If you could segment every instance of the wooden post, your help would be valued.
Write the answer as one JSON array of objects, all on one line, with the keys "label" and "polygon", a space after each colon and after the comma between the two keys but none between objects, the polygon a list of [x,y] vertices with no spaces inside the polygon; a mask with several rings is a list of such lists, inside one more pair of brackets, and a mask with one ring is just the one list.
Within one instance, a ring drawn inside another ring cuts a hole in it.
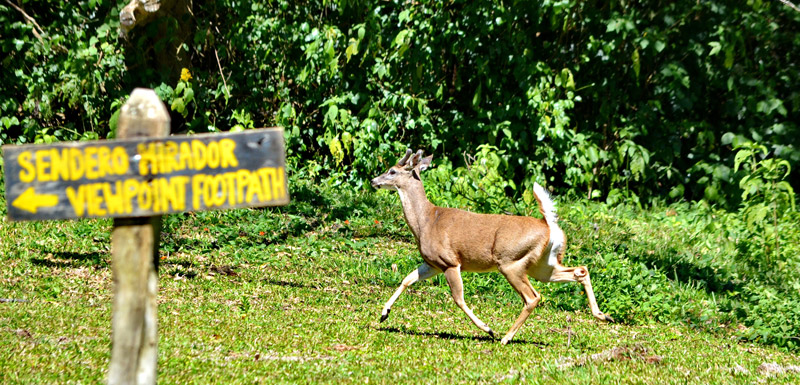
[{"label": "wooden post", "polygon": [[[161,216],[135,218],[116,218],[112,232],[112,267],[114,296],[112,315],[112,346],[108,380],[109,385],[126,384],[156,384],[157,373],[157,272],[161,223]],[[122,108],[118,121],[117,138],[166,137],[170,131],[170,120],[168,111],[153,90],[136,88]]]}]

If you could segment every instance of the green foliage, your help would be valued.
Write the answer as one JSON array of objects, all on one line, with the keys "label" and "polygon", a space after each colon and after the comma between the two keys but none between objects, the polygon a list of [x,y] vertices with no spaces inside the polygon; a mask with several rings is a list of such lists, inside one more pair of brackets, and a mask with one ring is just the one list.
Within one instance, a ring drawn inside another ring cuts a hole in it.
[{"label": "green foliage", "polygon": [[[426,189],[429,199],[440,204],[473,209],[485,213],[518,212],[513,199],[507,198],[516,194],[517,187],[514,182],[501,174],[501,170],[505,169],[503,162],[503,151],[499,151],[495,146],[481,145],[475,155],[464,153],[465,166],[458,167],[454,169],[450,163],[442,164],[431,170],[425,172],[426,180],[430,181]],[[528,190],[525,196],[531,196]]]},{"label": "green foliage", "polygon": [[[645,322],[676,322],[715,332],[733,332],[741,338],[777,345],[792,350],[800,349],[800,323],[798,318],[800,281],[796,273],[800,267],[800,232],[795,224],[800,221],[798,212],[787,213],[782,220],[793,225],[781,225],[778,235],[781,246],[780,254],[772,256],[769,263],[764,262],[773,252],[750,230],[744,215],[711,208],[702,203],[692,205],[682,204],[646,211],[629,206],[608,207],[574,203],[562,208],[561,213],[570,241],[567,264],[588,264],[599,300],[603,302],[607,312],[618,319],[635,324]],[[562,302],[567,309],[578,308],[585,305]],[[557,290],[571,290],[566,285]],[[570,255],[578,260],[569,260]]]},{"label": "green foliage", "polygon": [[[738,171],[740,166],[744,165],[743,170],[747,172],[738,183],[742,191],[742,200],[747,208],[755,203],[769,204],[776,211],[795,210],[795,194],[793,188],[785,179],[789,176],[791,169],[789,162],[781,159],[768,158],[761,160],[757,159],[769,154],[765,146],[748,142],[737,147],[738,151],[735,158],[734,171]],[[749,220],[753,216],[748,214],[748,222],[753,223],[760,222],[763,216],[759,216],[759,220]]]},{"label": "green foliage", "polygon": [[[797,214],[795,204],[795,194],[793,189],[786,179],[789,175],[791,168],[789,162],[785,160],[772,158],[760,158],[767,155],[768,151],[764,145],[749,142],[739,145],[735,158],[734,171],[738,171],[742,167],[744,175],[738,183],[742,191],[742,206],[740,212],[741,217],[745,220],[747,231],[752,235],[746,253],[753,256],[751,263],[756,266],[770,267],[770,255],[781,261],[780,238],[780,232],[787,231],[786,220]],[[790,220],[790,226],[795,226],[796,222]]]},{"label": "green foliage", "polygon": [[[800,102],[795,85],[800,84],[799,13],[778,2],[685,2],[589,3],[574,1],[510,2],[368,1],[254,2],[245,5],[229,0],[195,3],[192,35],[178,47],[188,58],[191,78],[169,79],[150,64],[155,51],[175,42],[176,20],[167,17],[133,32],[127,41],[117,36],[119,4],[101,1],[22,3],[23,13],[6,4],[0,5],[4,73],[0,88],[0,139],[5,143],[41,142],[113,136],[119,105],[135,86],[156,88],[172,111],[175,132],[201,132],[275,125],[285,126],[289,153],[297,164],[313,161],[358,187],[392,162],[408,146],[425,149],[455,169],[473,167],[467,156],[495,147],[506,196],[519,199],[535,180],[563,192],[611,203],[700,200],[737,208],[742,194],[732,167],[736,144],[752,140],[764,144],[771,155],[797,169]],[[791,174],[785,181],[796,188],[799,179]]]},{"label": "green foliage", "polygon": [[94,1],[60,2],[18,2],[20,9],[12,7],[10,2],[0,4],[0,29],[3,70],[0,79],[0,143],[46,143],[63,140],[90,140],[106,136],[114,102],[128,93],[121,80],[125,71],[124,57],[118,39],[118,10],[112,1]]}]

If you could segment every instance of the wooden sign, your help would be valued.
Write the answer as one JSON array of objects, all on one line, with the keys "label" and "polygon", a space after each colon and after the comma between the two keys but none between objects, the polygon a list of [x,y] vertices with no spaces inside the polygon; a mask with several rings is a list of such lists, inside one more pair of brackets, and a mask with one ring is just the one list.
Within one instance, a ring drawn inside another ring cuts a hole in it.
[{"label": "wooden sign", "polygon": [[121,109],[117,127],[120,140],[64,143],[45,145],[3,146],[8,217],[12,220],[60,219],[114,217],[112,236],[112,264],[113,290],[111,354],[108,373],[108,384],[155,384],[157,379],[157,298],[159,249],[161,214],[187,211],[289,204],[283,130],[278,127],[233,133],[186,136],[170,136],[169,112],[153,90],[136,88]]},{"label": "wooden sign", "polygon": [[8,217],[12,220],[25,220],[153,216],[168,213],[214,209],[283,205],[289,202],[285,165],[284,137],[282,128],[269,128],[232,133],[65,143],[38,145],[3,146]]}]

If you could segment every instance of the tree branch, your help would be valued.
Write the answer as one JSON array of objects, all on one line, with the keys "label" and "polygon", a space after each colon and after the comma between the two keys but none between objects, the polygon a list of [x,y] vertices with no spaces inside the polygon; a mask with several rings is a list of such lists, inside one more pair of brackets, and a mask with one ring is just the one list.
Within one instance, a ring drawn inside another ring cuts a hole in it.
[{"label": "tree branch", "polygon": [[778,0],[782,3],[788,6],[798,12],[800,12],[800,8],[796,5],[787,0]]},{"label": "tree branch", "polygon": [[[29,16],[23,9],[18,6],[14,4],[9,0],[5,0],[6,3],[16,10],[22,14],[24,19],[29,23],[33,25],[34,27],[32,31],[35,37],[43,44],[43,39],[41,35],[44,34],[43,29],[38,24],[33,17]],[[37,33],[37,27],[39,31]]]},{"label": "tree branch", "polygon": [[230,97],[230,92],[227,86],[225,77],[223,73],[220,61],[218,55],[216,47],[215,46],[214,51],[219,70],[219,72],[222,78],[224,87],[228,97]]}]

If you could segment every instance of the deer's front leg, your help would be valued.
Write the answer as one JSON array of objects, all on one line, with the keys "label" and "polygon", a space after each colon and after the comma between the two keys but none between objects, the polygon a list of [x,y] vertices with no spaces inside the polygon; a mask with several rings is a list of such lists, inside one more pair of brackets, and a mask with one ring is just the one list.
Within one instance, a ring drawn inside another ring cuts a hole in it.
[{"label": "deer's front leg", "polygon": [[418,268],[407,275],[404,279],[401,284],[396,290],[392,297],[388,300],[383,309],[380,321],[381,322],[385,321],[388,317],[393,304],[403,292],[408,287],[418,281],[427,279],[442,272],[424,262],[418,267]]},{"label": "deer's front leg", "polygon": [[451,289],[451,294],[454,300],[461,310],[465,312],[472,322],[482,330],[487,333],[493,338],[495,338],[493,331],[486,324],[476,317],[466,304],[463,295],[463,284],[460,272],[460,266],[449,268],[443,272]]}]

